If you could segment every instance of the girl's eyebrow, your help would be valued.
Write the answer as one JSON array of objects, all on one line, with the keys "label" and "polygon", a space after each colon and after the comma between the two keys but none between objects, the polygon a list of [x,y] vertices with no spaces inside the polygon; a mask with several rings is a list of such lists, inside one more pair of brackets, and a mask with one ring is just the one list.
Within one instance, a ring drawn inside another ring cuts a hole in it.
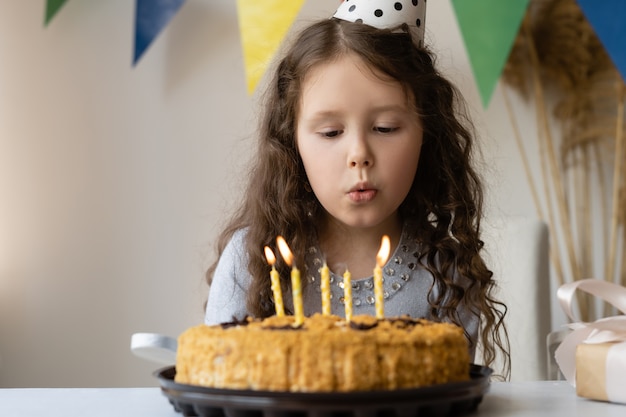
[{"label": "girl's eyebrow", "polygon": [[388,105],[384,105],[375,107],[372,109],[377,112],[395,111],[400,112],[407,112],[408,108],[404,105],[392,104]]},{"label": "girl's eyebrow", "polygon": [[[408,112],[408,108],[403,105],[392,104],[386,105],[376,106],[369,110],[372,113],[382,113],[390,111],[400,112],[404,113]],[[313,113],[308,119],[312,120],[317,119],[336,116],[343,114],[346,111],[334,110],[321,110]]]},{"label": "girl's eyebrow", "polygon": [[339,115],[343,113],[342,111],[328,110],[321,110],[313,113],[309,119],[318,119],[335,116]]}]

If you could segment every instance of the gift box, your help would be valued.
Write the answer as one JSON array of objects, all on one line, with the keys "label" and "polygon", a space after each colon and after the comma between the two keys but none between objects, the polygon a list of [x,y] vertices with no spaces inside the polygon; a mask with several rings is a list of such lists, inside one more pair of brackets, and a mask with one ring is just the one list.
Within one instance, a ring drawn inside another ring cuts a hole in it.
[{"label": "gift box", "polygon": [[626,342],[612,342],[610,343],[581,343],[577,345],[575,362],[576,370],[576,392],[579,396],[596,400],[608,401],[626,404]]},{"label": "gift box", "polygon": [[[588,279],[562,285],[557,292],[557,297],[565,313],[574,322],[569,326],[572,330],[555,351],[555,359],[566,379],[575,386],[577,395],[581,397],[617,403],[626,404],[626,288],[603,280]],[[581,290],[597,297],[615,307],[622,315],[603,318],[590,323],[576,322],[572,310],[576,290]]]}]

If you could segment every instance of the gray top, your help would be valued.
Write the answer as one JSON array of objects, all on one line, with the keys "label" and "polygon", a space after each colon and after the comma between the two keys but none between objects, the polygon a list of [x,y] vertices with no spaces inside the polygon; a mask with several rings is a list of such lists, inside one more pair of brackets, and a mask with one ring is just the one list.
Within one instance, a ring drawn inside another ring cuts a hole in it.
[{"label": "gray top", "polygon": [[[431,318],[427,295],[434,278],[418,261],[420,246],[418,242],[405,227],[399,244],[383,269],[384,308],[385,316],[389,317],[406,314],[416,318]],[[248,256],[244,248],[245,230],[236,232],[224,251],[217,265],[209,293],[205,319],[206,324],[217,324],[243,318],[249,314],[246,308],[246,294],[252,278],[247,269]],[[304,312],[306,316],[321,311],[321,294],[318,270],[323,266],[323,257],[318,248],[312,247],[306,255],[307,269],[306,284],[303,289],[303,298]],[[353,314],[375,315],[375,307],[373,277],[352,280]],[[331,272],[331,305],[332,313],[341,317],[345,316],[343,300],[343,278]],[[465,308],[460,307],[459,314],[465,329],[473,340],[477,340],[478,326],[478,319]],[[291,293],[284,293],[283,298],[286,309],[293,311]],[[433,296],[437,295],[436,286],[433,290]]]}]

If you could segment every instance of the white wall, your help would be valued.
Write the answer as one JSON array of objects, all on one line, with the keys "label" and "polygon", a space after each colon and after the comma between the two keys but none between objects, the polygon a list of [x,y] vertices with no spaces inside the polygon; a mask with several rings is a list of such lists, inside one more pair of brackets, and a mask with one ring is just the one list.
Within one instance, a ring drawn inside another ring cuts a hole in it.
[{"label": "white wall", "polygon": [[[131,67],[135,0],[69,1],[46,29],[43,25],[45,2],[0,0],[0,387],[121,386],[157,385],[151,374],[156,366],[133,357],[129,350],[130,336],[136,332],[155,332],[176,336],[188,326],[201,322],[206,287],[202,276],[213,255],[213,240],[228,208],[237,195],[251,143],[255,102],[246,94],[235,1],[229,0],[188,0],[135,68]],[[438,53],[440,66],[458,85],[466,97],[482,138],[491,215],[535,216],[534,211],[499,89],[487,111],[482,110],[450,2],[429,1],[427,39]],[[308,0],[300,18],[307,20],[329,16],[337,0]],[[535,135],[531,121],[522,123],[528,135]]]}]

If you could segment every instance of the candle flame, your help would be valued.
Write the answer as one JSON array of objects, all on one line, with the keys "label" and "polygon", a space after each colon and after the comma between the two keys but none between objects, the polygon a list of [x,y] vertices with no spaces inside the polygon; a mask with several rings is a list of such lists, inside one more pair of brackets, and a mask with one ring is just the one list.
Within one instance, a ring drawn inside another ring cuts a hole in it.
[{"label": "candle flame", "polygon": [[278,236],[277,238],[277,242],[278,248],[281,254],[288,266],[292,265],[293,256],[285,240],[282,236]]},{"label": "candle flame", "polygon": [[265,255],[266,259],[269,265],[273,266],[275,263],[276,262],[276,258],[273,252],[270,247],[266,246],[264,247]]},{"label": "candle flame", "polygon": [[381,242],[381,246],[378,253],[376,258],[377,262],[378,267],[383,267],[387,261],[390,253],[390,240],[388,236],[384,235]]}]

